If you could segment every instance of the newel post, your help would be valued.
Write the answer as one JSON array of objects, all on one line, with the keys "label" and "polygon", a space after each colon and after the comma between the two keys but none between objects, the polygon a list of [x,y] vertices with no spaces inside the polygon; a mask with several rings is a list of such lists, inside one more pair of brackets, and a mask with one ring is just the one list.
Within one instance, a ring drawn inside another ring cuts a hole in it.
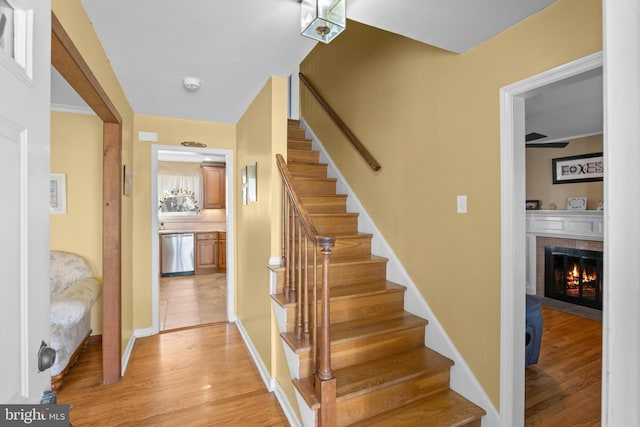
[{"label": "newel post", "polygon": [[319,367],[315,383],[316,395],[320,397],[321,404],[318,416],[318,425],[325,427],[336,425],[336,381],[331,366],[330,312],[329,260],[332,248],[335,243],[335,239],[326,238],[320,242],[322,258],[322,303],[319,364]]}]

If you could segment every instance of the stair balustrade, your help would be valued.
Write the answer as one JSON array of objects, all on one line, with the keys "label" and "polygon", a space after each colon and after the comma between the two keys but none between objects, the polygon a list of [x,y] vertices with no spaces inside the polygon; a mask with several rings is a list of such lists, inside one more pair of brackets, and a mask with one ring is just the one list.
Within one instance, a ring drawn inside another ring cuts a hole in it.
[{"label": "stair balustrade", "polygon": [[[331,367],[330,314],[329,262],[332,249],[335,245],[335,237],[321,235],[317,230],[295,189],[292,176],[282,155],[276,154],[276,160],[283,180],[282,233],[282,259],[285,276],[285,297],[296,304],[296,317],[295,326],[296,338],[302,340],[311,347],[314,385],[320,403],[319,424],[323,426],[335,425],[336,415],[336,381]],[[321,302],[322,311],[318,317],[318,289],[322,291]],[[317,275],[320,267],[320,283]]]}]

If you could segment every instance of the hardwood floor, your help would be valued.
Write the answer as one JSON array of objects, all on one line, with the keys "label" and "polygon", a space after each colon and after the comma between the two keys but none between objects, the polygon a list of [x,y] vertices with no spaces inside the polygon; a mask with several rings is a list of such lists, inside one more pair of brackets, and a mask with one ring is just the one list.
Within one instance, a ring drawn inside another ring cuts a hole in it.
[{"label": "hardwood floor", "polygon": [[159,284],[159,296],[160,330],[162,331],[213,323],[227,320],[226,299],[226,273],[214,273],[185,276],[161,277]]},{"label": "hardwood floor", "polygon": [[596,321],[543,306],[542,311],[544,323],[539,363],[525,368],[525,426],[533,427],[576,426],[601,426],[601,408],[602,322]]},{"label": "hardwood floor", "polygon": [[74,427],[94,425],[103,426],[279,426],[289,425],[274,395],[267,391],[236,326],[227,322],[199,327],[168,332],[136,340],[125,377],[117,384],[101,385],[101,349],[99,344],[91,345],[84,349],[77,363],[66,377],[64,385],[58,395],[58,403],[72,404],[70,415]]}]

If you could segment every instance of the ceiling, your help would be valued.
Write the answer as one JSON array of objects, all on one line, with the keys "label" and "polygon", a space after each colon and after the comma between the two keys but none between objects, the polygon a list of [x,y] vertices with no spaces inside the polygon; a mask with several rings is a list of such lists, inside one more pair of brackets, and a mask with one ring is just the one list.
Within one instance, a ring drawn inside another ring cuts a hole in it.
[{"label": "ceiling", "polygon": [[[314,41],[301,36],[299,25],[300,5],[297,0],[244,0],[240,1],[192,0],[179,2],[164,0],[81,0],[132,108],[136,113],[232,124],[236,123],[271,75],[286,76],[296,73],[299,64],[315,45]],[[555,2],[551,0],[347,0],[347,18],[395,33],[456,53],[463,53]],[[52,74],[52,104],[62,109],[88,108],[55,70]],[[556,114],[545,113],[544,103],[558,103],[559,99],[540,93],[527,100],[527,110],[536,111],[536,131],[550,136],[556,133],[544,130],[545,115],[557,118]],[[181,82],[188,76],[199,78],[202,84],[197,91],[188,91]]]}]

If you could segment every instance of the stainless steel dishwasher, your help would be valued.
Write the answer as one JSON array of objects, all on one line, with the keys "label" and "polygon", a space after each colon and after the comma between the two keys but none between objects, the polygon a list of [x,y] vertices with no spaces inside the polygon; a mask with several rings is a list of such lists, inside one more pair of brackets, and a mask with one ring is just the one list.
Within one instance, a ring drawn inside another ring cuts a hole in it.
[{"label": "stainless steel dishwasher", "polygon": [[162,257],[161,276],[191,275],[194,274],[194,233],[170,233],[161,235],[162,253]]}]

